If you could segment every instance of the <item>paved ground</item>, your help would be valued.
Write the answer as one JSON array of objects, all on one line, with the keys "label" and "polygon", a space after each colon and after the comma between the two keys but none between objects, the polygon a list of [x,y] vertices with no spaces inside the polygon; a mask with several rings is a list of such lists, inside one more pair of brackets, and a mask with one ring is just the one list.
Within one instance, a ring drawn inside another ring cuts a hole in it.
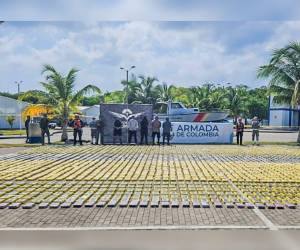
[{"label": "paved ground", "polygon": [[[278,133],[280,132],[273,133],[270,131],[261,131],[260,134],[260,140],[264,142],[295,142],[297,139],[298,132],[284,132]],[[19,139],[0,139],[0,144],[23,144],[25,140],[26,139],[23,138]],[[83,131],[83,139],[88,140],[90,140],[90,129],[88,128],[84,128]],[[61,133],[57,133],[52,136],[51,137],[51,141],[54,142],[60,141]],[[249,143],[252,139],[251,138],[251,132],[245,132],[244,135],[244,141]],[[72,132],[68,132],[69,138],[73,138]],[[51,130],[51,133],[55,131]]]},{"label": "paved ground", "polygon": [[[153,228],[161,228],[171,226],[177,226],[181,227],[194,226],[208,227],[213,226],[221,228],[231,226],[250,228],[266,228],[266,226],[260,218],[256,215],[254,211],[245,209],[239,210],[236,208],[232,209],[224,208],[220,209],[214,208],[207,209],[201,208],[185,208],[181,207],[177,208],[143,208],[139,207],[135,208],[119,208],[121,207],[113,208],[89,208],[47,209],[41,210],[36,207],[30,210],[19,209],[13,210],[0,210],[0,223],[1,227],[16,227],[20,228],[29,227],[48,227],[52,228],[59,227],[106,227],[110,228],[127,227],[138,228],[142,227]],[[295,217],[300,215],[298,211]]]},{"label": "paved ground", "polygon": [[65,250],[117,250],[121,249],[130,250],[148,250],[152,249],[159,250],[187,250],[196,249],[221,250],[299,250],[300,241],[299,230],[270,231],[254,230],[193,230],[146,230],[103,230],[78,229],[70,231],[62,230],[57,231],[49,230],[38,231],[34,230],[28,231],[1,231],[0,238],[0,249],[11,250],[23,249],[34,250],[46,249]]},{"label": "paved ground", "polygon": [[7,148],[0,148],[0,155],[15,153],[22,151],[29,148],[24,147],[9,147]]},{"label": "paved ground", "polygon": [[29,149],[16,154],[2,155],[0,161],[0,228],[13,227],[126,227],[136,228],[143,227],[153,228],[162,227],[214,227],[221,228],[232,227],[280,229],[289,227],[300,228],[300,152],[299,147],[277,146],[251,146],[241,147],[235,146],[193,145],[178,145],[168,147],[148,146],[48,146]]}]

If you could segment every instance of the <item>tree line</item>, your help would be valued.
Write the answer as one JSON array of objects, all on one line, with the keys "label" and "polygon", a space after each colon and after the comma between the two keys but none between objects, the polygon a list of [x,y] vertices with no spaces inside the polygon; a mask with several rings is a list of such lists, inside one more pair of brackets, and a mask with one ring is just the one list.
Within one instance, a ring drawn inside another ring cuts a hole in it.
[{"label": "tree line", "polygon": [[[268,109],[268,100],[269,92],[268,88],[264,86],[252,89],[245,85],[239,85],[233,86],[229,83],[224,85],[218,84],[208,83],[201,85],[190,87],[183,87],[171,85],[164,83],[159,83],[158,79],[154,77],[132,75],[127,85],[127,81],[122,81],[123,89],[109,92],[102,92],[99,88],[94,94],[89,96],[85,95],[81,95],[76,99],[76,103],[72,103],[73,106],[79,105],[84,106],[90,106],[99,104],[100,102],[109,103],[127,103],[131,103],[152,104],[154,105],[158,102],[166,102],[170,100],[182,102],[187,107],[195,107],[201,110],[205,110],[209,111],[216,110],[228,110],[231,117],[235,118],[239,116],[250,118],[257,115],[260,119],[267,119]],[[42,91],[35,90],[21,93],[22,100],[35,104],[52,104],[54,100],[49,99]],[[18,99],[18,94],[13,94],[0,92],[0,94],[11,98]]]},{"label": "tree line", "polygon": [[[189,88],[159,83],[157,78],[148,76],[138,76],[132,75],[129,82],[122,80],[123,90],[108,92],[103,93],[97,86],[89,84],[79,91],[75,91],[75,82],[78,70],[73,68],[64,76],[51,65],[44,65],[42,73],[45,77],[45,81],[41,83],[43,90],[33,90],[23,93],[19,96],[15,94],[3,93],[1,94],[33,103],[42,103],[52,105],[55,109],[58,115],[66,122],[71,111],[75,109],[77,105],[93,105],[101,102],[110,103],[145,103],[154,104],[160,101],[167,101],[171,99],[175,101],[180,101],[188,107],[195,107],[206,110],[223,109],[228,109],[231,116],[235,118],[238,116],[250,117],[257,116],[261,119],[267,118],[268,102],[268,96],[273,94],[275,103],[291,105],[289,106],[293,108],[298,108],[300,104],[300,42],[293,42],[280,49],[274,50],[268,63],[258,68],[257,78],[266,78],[269,82],[268,86],[251,89],[245,85],[241,85],[233,86],[229,83],[224,85],[207,83]],[[89,96],[85,95],[91,91],[97,95]],[[300,142],[300,129],[299,131],[298,142]]]},{"label": "tree line", "polygon": [[[170,100],[182,102],[187,107],[195,107],[201,110],[206,110],[210,111],[215,110],[228,110],[231,117],[235,117],[239,116],[248,117],[258,116],[262,119],[267,119],[268,107],[268,97],[269,95],[268,88],[264,86],[252,89],[245,85],[232,86],[229,84],[224,85],[208,83],[201,85],[190,87],[183,87],[171,85],[164,83],[160,84],[156,78],[152,77],[138,76],[133,75],[128,83],[128,103],[135,103],[152,104],[154,105],[158,102],[166,102]],[[80,101],[81,105],[88,106],[98,104],[100,100],[106,103],[126,103],[127,99],[127,85],[126,81],[122,81],[124,88],[123,90],[108,92],[98,95],[87,97],[83,97]]]},{"label": "tree line", "polygon": [[[133,75],[128,84],[128,95],[126,81],[122,81],[124,88],[120,90],[108,92],[102,92],[89,96],[81,96],[77,101],[77,105],[86,106],[98,105],[100,102],[109,103],[127,103],[137,103],[152,104],[154,105],[158,102],[166,102],[170,100],[182,102],[187,107],[195,107],[201,110],[228,110],[231,117],[235,118],[241,116],[250,118],[257,115],[260,119],[267,119],[268,109],[269,92],[268,88],[264,86],[252,89],[245,85],[230,86],[232,85],[227,83],[225,87],[218,84],[208,83],[201,85],[190,87],[182,87],[171,85],[164,83],[160,84],[155,77],[137,76]],[[22,100],[30,103],[37,104],[42,103],[47,104],[51,104],[51,100],[46,98],[36,91],[23,95]],[[0,94],[11,98],[18,99],[18,94],[12,94],[0,92]]]}]

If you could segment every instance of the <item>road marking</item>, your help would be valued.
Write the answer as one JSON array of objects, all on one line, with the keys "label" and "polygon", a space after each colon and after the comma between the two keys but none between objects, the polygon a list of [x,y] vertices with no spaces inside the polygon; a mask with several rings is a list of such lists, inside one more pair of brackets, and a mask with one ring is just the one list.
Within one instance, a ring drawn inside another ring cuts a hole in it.
[{"label": "road marking", "polygon": [[[257,216],[261,219],[270,230],[278,230],[277,226],[276,226],[261,212],[255,204],[254,203],[254,208],[253,210]],[[236,186],[236,185],[229,180],[228,181],[232,186],[232,187],[236,189],[236,190],[243,198],[249,202],[250,202],[246,196],[244,196],[243,192],[239,189]]]},{"label": "road marking", "polygon": [[[269,229],[274,231],[278,230],[278,227],[271,222],[262,212],[258,209],[257,204],[254,204],[254,208],[253,210],[255,213],[264,223]],[[240,195],[244,200],[250,203],[251,203],[247,196],[245,196],[241,190],[225,175],[223,170],[221,168],[220,171],[221,174],[227,181]]]}]

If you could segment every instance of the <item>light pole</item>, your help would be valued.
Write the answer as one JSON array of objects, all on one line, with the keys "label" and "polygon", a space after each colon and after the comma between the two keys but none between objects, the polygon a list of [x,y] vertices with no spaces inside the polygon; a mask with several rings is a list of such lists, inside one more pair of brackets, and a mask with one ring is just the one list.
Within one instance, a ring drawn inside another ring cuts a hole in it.
[{"label": "light pole", "polygon": [[[129,69],[122,67],[120,67],[121,70],[125,70],[126,72],[126,98],[127,108],[128,110],[129,98],[128,100],[129,94],[129,78],[128,80],[129,76],[129,71],[135,68],[137,66],[132,65]],[[126,139],[128,145],[129,140],[128,135],[129,135],[128,126],[127,124],[127,131],[126,129],[127,135],[126,133],[127,141]]]},{"label": "light pole", "polygon": [[128,69],[124,68],[125,67],[120,67],[121,70],[125,70],[126,72],[126,101],[128,105],[128,100],[129,92],[128,94],[129,88],[128,89],[129,82],[129,78],[128,80],[129,76],[129,71],[135,68],[137,66],[132,65],[134,66],[132,66]]},{"label": "light pole", "polygon": [[[19,114],[20,115],[19,122],[19,128],[21,131],[22,127],[22,116],[21,112],[22,112],[21,108],[21,104],[18,99]],[[18,92],[18,98],[19,100],[20,92],[20,84],[24,82],[22,81],[15,81],[15,84],[17,84]]]},{"label": "light pole", "polygon": [[20,81],[15,81],[15,85],[16,83],[18,87],[18,98],[20,94],[20,84],[24,82],[22,80]]}]

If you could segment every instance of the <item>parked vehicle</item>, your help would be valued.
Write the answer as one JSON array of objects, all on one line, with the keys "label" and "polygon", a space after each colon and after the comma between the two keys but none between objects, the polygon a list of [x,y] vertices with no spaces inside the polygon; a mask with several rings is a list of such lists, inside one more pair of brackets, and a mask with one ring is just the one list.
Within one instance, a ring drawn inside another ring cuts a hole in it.
[{"label": "parked vehicle", "polygon": [[225,122],[227,117],[228,117],[228,113],[227,111],[217,110],[210,111],[200,110],[197,108],[187,108],[180,102],[174,102],[168,101],[170,102],[159,102],[155,105],[154,109],[154,113],[159,116],[159,118],[163,120],[168,116],[170,120],[170,121],[177,122]]},{"label": "parked vehicle", "polygon": [[57,125],[57,123],[55,122],[49,122],[48,127],[51,129],[55,129]]}]

